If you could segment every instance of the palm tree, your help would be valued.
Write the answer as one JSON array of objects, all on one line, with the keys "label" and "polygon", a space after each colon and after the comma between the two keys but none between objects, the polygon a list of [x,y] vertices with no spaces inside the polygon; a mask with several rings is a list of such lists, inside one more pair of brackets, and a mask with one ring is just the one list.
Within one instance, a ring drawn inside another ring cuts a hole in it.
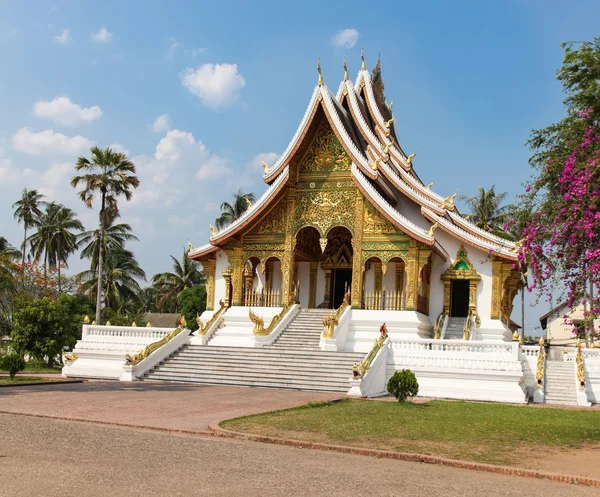
[{"label": "palm tree", "polygon": [[157,274],[152,278],[152,282],[158,293],[161,306],[168,300],[174,300],[175,304],[175,313],[178,309],[178,298],[180,293],[184,290],[193,286],[205,283],[205,275],[199,270],[198,263],[188,258],[188,251],[184,250],[182,260],[177,260],[174,256],[170,256],[173,262],[173,273],[166,272]]},{"label": "palm tree", "polygon": [[79,157],[76,164],[76,171],[84,171],[84,174],[73,177],[70,184],[75,188],[81,183],[85,186],[78,194],[85,206],[91,209],[96,199],[96,195],[100,196],[100,207],[99,218],[100,240],[98,254],[96,312],[96,321],[100,323],[101,300],[102,302],[103,254],[105,229],[111,216],[118,214],[118,197],[124,196],[128,202],[132,196],[132,189],[139,187],[139,179],[135,175],[136,169],[134,164],[130,161],[125,153],[116,152],[108,147],[104,149],[97,147],[90,148],[91,158]]},{"label": "palm tree", "polygon": [[509,206],[501,206],[506,198],[508,192],[504,192],[497,194],[494,189],[494,185],[487,191],[479,185],[477,195],[472,197],[467,195],[461,195],[459,198],[467,203],[470,209],[470,216],[475,225],[480,228],[498,236],[507,237],[503,227],[508,215]]},{"label": "palm tree", "polygon": [[52,222],[52,234],[50,251],[49,256],[49,264],[57,267],[58,273],[58,291],[61,292],[61,265],[63,264],[68,267],[67,260],[69,256],[75,252],[79,245],[78,236],[74,231],[80,232],[84,230],[83,224],[77,219],[74,211],[64,206],[59,204],[59,207],[55,213]]},{"label": "palm tree", "polygon": [[[111,247],[107,254],[102,276],[104,301],[105,306],[116,310],[125,306],[128,301],[135,299],[141,290],[137,279],[146,280],[146,276],[132,252],[126,249],[119,247]],[[83,289],[89,292],[97,291],[98,273],[92,269],[81,272],[76,277],[82,284]]]},{"label": "palm tree", "polygon": [[255,197],[253,193],[243,193],[241,189],[234,195],[234,200],[233,205],[223,201],[221,208],[222,214],[215,221],[215,227],[219,230],[227,226],[237,220],[245,213],[249,206],[249,204],[255,201]]},{"label": "palm tree", "polygon": [[156,290],[152,285],[141,290],[137,295],[138,299],[138,307],[137,312],[142,315],[152,312],[157,312],[157,294]]},{"label": "palm tree", "polygon": [[19,223],[23,222],[24,228],[24,236],[22,250],[22,262],[24,267],[25,261],[27,234],[28,229],[35,226],[37,218],[41,216],[42,214],[40,207],[47,203],[43,200],[44,196],[45,195],[39,194],[37,190],[28,190],[25,188],[22,192],[21,199],[13,204],[14,213],[14,217]]},{"label": "palm tree", "polygon": [[5,259],[12,260],[18,258],[21,254],[21,252],[10,244],[5,237],[0,236],[0,257]]},{"label": "palm tree", "polygon": [[44,280],[45,284],[47,281],[47,268],[49,261],[49,253],[51,249],[54,217],[61,206],[54,202],[47,204],[44,212],[37,218],[36,222],[37,230],[26,239],[30,244],[34,262],[38,263],[43,258]]},{"label": "palm tree", "polygon": [[[108,223],[104,228],[104,236],[103,253],[108,253],[111,247],[115,247],[124,248],[126,241],[138,241],[137,237],[131,233],[132,229],[130,225],[126,223],[114,224],[115,220],[118,216],[113,214],[109,218]],[[98,263],[101,231],[99,227],[94,230],[86,231],[78,235],[78,242],[79,246],[85,245],[82,250],[81,255],[81,259],[86,258],[91,260],[91,269],[96,271],[98,267]]]}]

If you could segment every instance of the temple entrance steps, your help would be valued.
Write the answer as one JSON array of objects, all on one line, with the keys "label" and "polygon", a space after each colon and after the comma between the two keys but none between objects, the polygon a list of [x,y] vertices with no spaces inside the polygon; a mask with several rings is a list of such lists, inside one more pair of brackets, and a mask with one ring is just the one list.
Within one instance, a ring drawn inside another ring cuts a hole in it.
[{"label": "temple entrance steps", "polygon": [[323,330],[322,320],[328,314],[332,312],[331,310],[315,309],[303,309],[297,315],[282,332],[280,336],[270,345],[264,347],[265,349],[272,348],[279,349],[284,348],[288,348],[307,350],[320,350],[319,344],[321,334]]},{"label": "temple entrance steps", "polygon": [[350,387],[348,379],[352,376],[352,365],[364,359],[364,354],[300,350],[283,348],[275,349],[217,346],[186,345],[171,356],[144,375],[143,379],[202,384],[263,387],[346,393]]},{"label": "temple entrance steps", "polygon": [[462,340],[464,335],[464,325],[466,318],[464,317],[450,317],[445,333],[444,338],[447,339],[458,339]]},{"label": "temple entrance steps", "polygon": [[577,386],[573,362],[565,362],[562,360],[553,360],[549,359],[546,361],[544,382],[545,388],[545,402],[549,404],[577,405]]}]

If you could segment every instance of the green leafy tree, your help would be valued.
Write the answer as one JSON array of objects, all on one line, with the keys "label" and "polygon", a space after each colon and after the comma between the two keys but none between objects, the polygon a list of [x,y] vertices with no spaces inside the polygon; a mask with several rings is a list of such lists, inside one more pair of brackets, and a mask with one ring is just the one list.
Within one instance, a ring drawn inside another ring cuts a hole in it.
[{"label": "green leafy tree", "polygon": [[71,185],[75,188],[82,184],[84,188],[77,193],[85,206],[91,209],[99,196],[100,207],[99,218],[99,227],[100,231],[98,257],[96,300],[96,321],[100,322],[103,282],[103,253],[105,229],[110,219],[118,214],[118,200],[122,195],[128,201],[132,198],[132,190],[139,186],[139,179],[135,176],[136,170],[135,165],[128,158],[126,154],[113,151],[108,147],[104,149],[97,147],[91,147],[91,158],[79,157],[76,166],[76,171],[84,173],[72,178]]},{"label": "green leafy tree", "polygon": [[412,371],[404,368],[403,370],[395,372],[389,380],[387,386],[387,391],[396,398],[400,402],[404,402],[407,398],[417,396],[419,387],[416,377]]},{"label": "green leafy tree", "polygon": [[255,201],[255,197],[253,193],[245,193],[240,189],[234,196],[234,202],[231,204],[227,202],[222,202],[221,209],[222,213],[215,221],[215,227],[219,230],[231,224],[242,216],[247,211],[249,204]]},{"label": "green leafy tree", "polygon": [[13,204],[14,213],[14,217],[19,223],[23,223],[24,227],[24,234],[22,250],[22,263],[25,265],[27,233],[28,229],[36,225],[36,221],[42,214],[41,207],[47,203],[43,200],[45,195],[39,194],[37,190],[28,190],[25,188],[22,192],[21,198]]},{"label": "green leafy tree", "polygon": [[0,370],[7,371],[9,374],[11,380],[13,380],[17,373],[25,369],[25,362],[22,356],[18,354],[14,353],[10,353],[0,358]]},{"label": "green leafy tree", "polygon": [[178,298],[178,304],[179,312],[184,315],[189,329],[195,331],[198,327],[196,320],[197,315],[202,314],[206,308],[206,289],[204,284],[199,285],[188,288],[179,293]]},{"label": "green leafy tree", "polygon": [[45,361],[49,367],[53,367],[57,357],[60,357],[64,347],[73,347],[80,334],[80,322],[75,322],[69,314],[68,309],[60,300],[44,297],[40,299],[29,301],[22,301],[14,315],[14,321],[11,336],[16,351],[21,354],[27,353],[41,361]]},{"label": "green leafy tree", "polygon": [[200,270],[199,264],[188,257],[188,251],[184,250],[183,255],[181,260],[176,259],[174,256],[170,256],[173,263],[173,272],[168,272],[156,274],[151,280],[158,294],[160,305],[164,305],[165,302],[176,302],[175,312],[179,312],[177,303],[181,292],[196,285],[205,283],[205,276]]},{"label": "green leafy tree", "polygon": [[20,256],[19,250],[15,248],[9,243],[5,237],[0,236],[0,257],[9,260],[14,260]]}]

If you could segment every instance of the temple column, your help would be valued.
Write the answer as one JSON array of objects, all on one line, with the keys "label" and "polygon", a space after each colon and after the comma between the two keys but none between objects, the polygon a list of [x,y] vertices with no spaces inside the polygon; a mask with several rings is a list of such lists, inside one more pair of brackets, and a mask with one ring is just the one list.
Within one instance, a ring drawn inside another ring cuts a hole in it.
[{"label": "temple column", "polygon": [[330,269],[326,269],[325,272],[325,291],[323,303],[322,305],[326,308],[329,308],[330,303],[331,285],[331,280],[332,270]]},{"label": "temple column", "polygon": [[244,305],[251,305],[251,300],[252,296],[254,275],[255,271],[250,262],[247,262],[244,268]]},{"label": "temple column", "polygon": [[477,288],[478,280],[469,280],[469,314],[477,315]]},{"label": "temple column", "polygon": [[383,308],[382,303],[382,262],[378,261],[374,263],[374,297],[375,301],[374,304],[375,308],[381,309]]},{"label": "temple column", "polygon": [[216,263],[216,259],[209,259],[202,262],[203,267],[203,271],[206,277],[206,292],[207,296],[206,305],[206,310],[213,311],[214,309],[214,295],[215,283]]},{"label": "temple column", "polygon": [[443,281],[444,287],[443,310],[444,314],[450,314],[451,289],[451,281],[449,280],[445,280]]},{"label": "temple column", "polygon": [[231,265],[222,272],[222,276],[224,277],[225,283],[225,297],[224,301],[225,307],[230,307],[232,300],[232,275],[233,271]]},{"label": "temple column", "polygon": [[226,252],[232,267],[231,286],[232,284],[232,298],[231,305],[236,306],[241,306],[243,303],[243,255],[242,248],[240,247]]},{"label": "temple column", "polygon": [[419,248],[416,241],[412,240],[411,239],[408,253],[407,276],[406,303],[406,310],[417,310],[419,275],[420,270],[419,265]]},{"label": "temple column", "polygon": [[[419,252],[417,274],[418,279],[417,282],[417,310],[422,313],[428,314],[429,302],[429,295],[428,284],[429,284],[427,268],[430,260],[431,251],[421,249]],[[421,300],[421,305],[419,305],[419,300]],[[419,288],[421,292],[419,295]],[[418,298],[420,294],[421,299]]]},{"label": "temple column", "polygon": [[310,262],[310,270],[309,289],[309,293],[308,308],[316,308],[316,296],[317,284],[318,266],[318,262],[316,261],[314,262]]},{"label": "temple column", "polygon": [[356,199],[355,214],[354,232],[352,240],[353,253],[352,270],[351,303],[351,308],[358,309],[362,308],[363,276],[362,245],[364,213],[364,199],[362,195],[358,194]]},{"label": "temple column", "polygon": [[493,319],[500,319],[501,302],[502,282],[502,260],[493,260],[492,263],[492,294],[491,317]]},{"label": "temple column", "polygon": [[281,290],[282,300],[281,304],[286,305],[292,296],[292,292],[294,281],[294,273],[293,268],[295,264],[295,255],[294,250],[295,244],[294,227],[296,196],[296,192],[295,188],[288,188],[286,202],[286,218],[285,241],[282,265],[282,286]]},{"label": "temple column", "polygon": [[[272,285],[274,269],[274,261],[271,259],[266,262],[265,277],[265,293],[272,290]],[[283,270],[283,265],[282,268]]]}]

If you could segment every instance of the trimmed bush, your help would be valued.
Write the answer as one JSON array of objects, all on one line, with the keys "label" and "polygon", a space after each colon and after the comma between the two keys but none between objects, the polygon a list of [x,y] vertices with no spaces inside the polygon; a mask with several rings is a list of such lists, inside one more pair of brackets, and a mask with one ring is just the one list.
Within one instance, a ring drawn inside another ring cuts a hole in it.
[{"label": "trimmed bush", "polygon": [[0,370],[7,371],[12,381],[18,372],[25,369],[25,362],[22,356],[16,353],[12,353],[4,356],[0,360]]},{"label": "trimmed bush", "polygon": [[387,386],[387,391],[392,395],[397,398],[399,402],[404,402],[409,397],[417,396],[419,387],[417,380],[413,372],[407,369],[403,369],[402,371],[396,371],[389,380]]}]

